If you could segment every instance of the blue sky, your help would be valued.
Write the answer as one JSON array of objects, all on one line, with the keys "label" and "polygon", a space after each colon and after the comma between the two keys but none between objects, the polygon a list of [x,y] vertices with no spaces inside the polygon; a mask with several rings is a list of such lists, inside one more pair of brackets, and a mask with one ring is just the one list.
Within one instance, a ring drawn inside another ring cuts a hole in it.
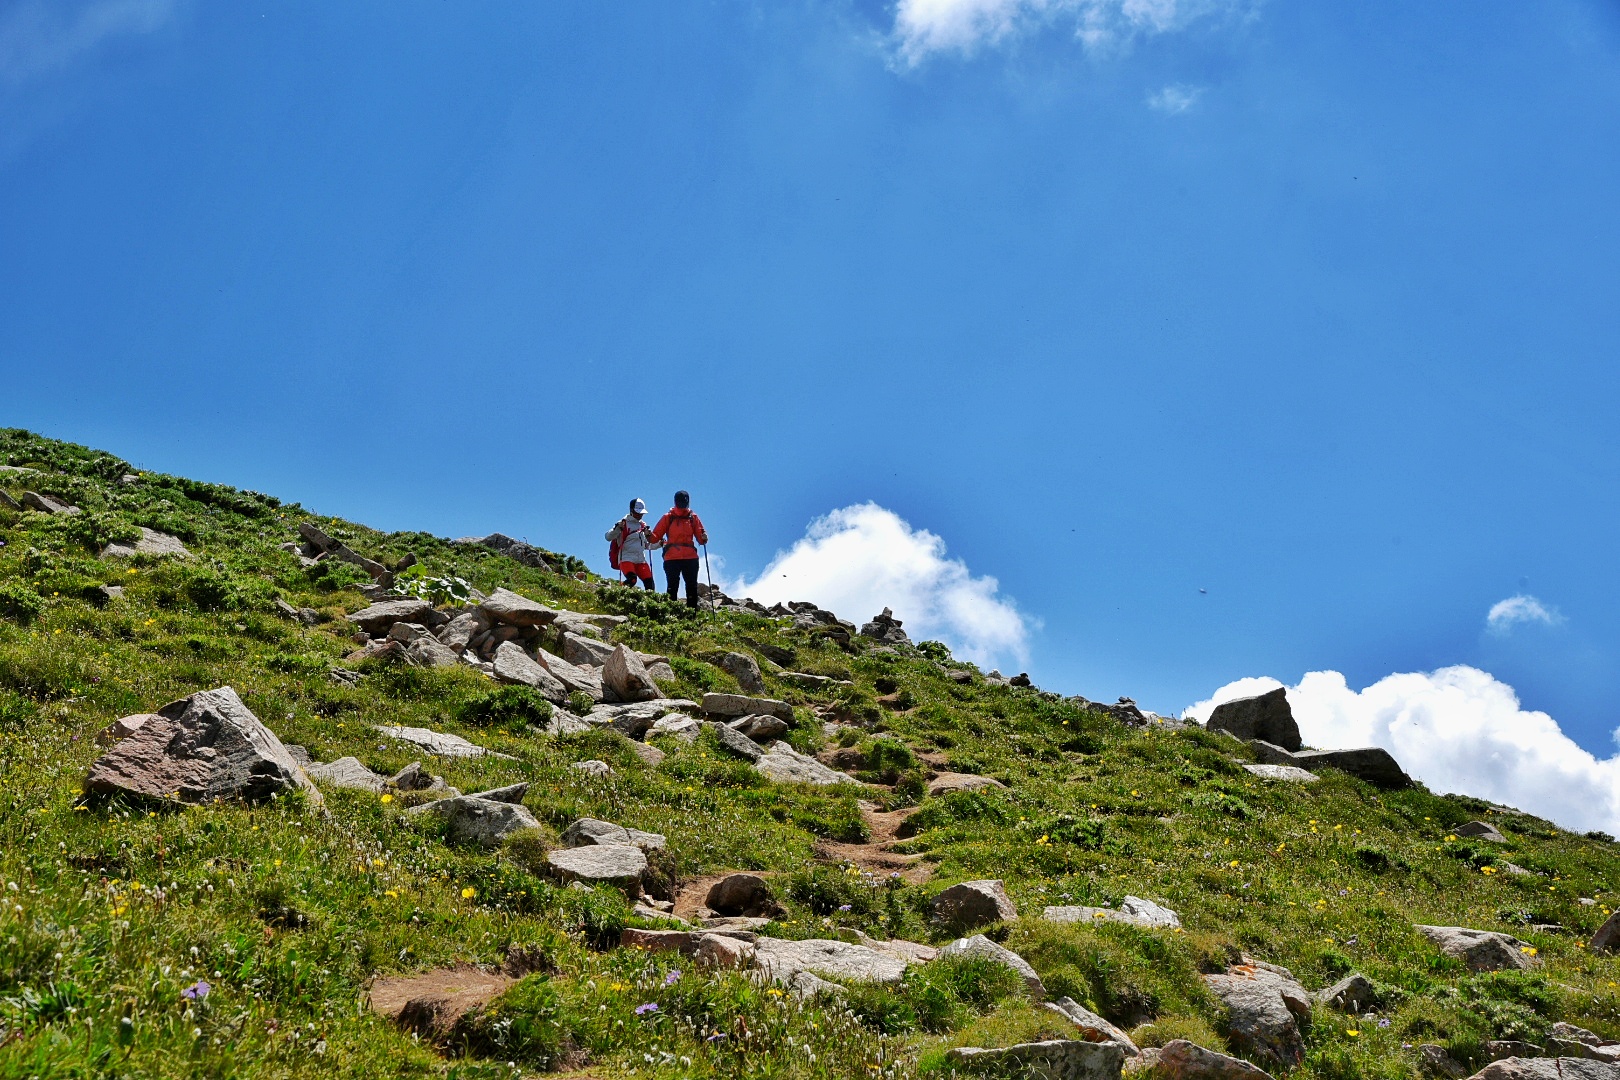
[{"label": "blue sky", "polygon": [[[268,491],[378,526],[460,535],[501,530],[602,562],[600,535],[634,494],[662,509],[677,486],[691,489],[731,581],[787,583],[897,613],[1049,688],[1176,712],[1238,678],[1340,671],[1354,691],[1392,674],[1468,665],[1489,673],[1603,759],[1620,718],[1620,443],[1615,433],[1620,394],[1620,8],[1606,2],[1306,5],[1295,0],[935,0],[617,5],[8,0],[0,10],[0,422],[107,448],[146,466]],[[1545,614],[1486,624],[1493,604],[1533,596]]]}]

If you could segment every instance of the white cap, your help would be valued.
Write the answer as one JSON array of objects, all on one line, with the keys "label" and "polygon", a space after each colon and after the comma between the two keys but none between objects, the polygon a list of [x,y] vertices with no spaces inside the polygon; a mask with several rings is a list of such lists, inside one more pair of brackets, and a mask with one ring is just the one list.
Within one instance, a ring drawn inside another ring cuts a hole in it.
[{"label": "white cap", "polygon": [[632,500],[630,504],[630,511],[633,513],[645,513],[647,508],[645,502],[638,498]]}]

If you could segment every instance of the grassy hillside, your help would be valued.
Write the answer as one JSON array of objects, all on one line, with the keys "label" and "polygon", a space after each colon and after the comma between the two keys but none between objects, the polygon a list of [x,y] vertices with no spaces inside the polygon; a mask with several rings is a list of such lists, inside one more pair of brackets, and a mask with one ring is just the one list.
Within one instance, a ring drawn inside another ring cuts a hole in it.
[{"label": "grassy hillside", "polygon": [[[994,969],[972,962],[914,967],[898,990],[851,989],[843,1005],[806,1003],[739,974],[699,971],[678,957],[616,948],[624,925],[647,925],[616,891],[559,888],[544,877],[544,851],[571,820],[590,815],[669,836],[661,873],[676,883],[736,868],[769,871],[787,912],[768,932],[782,937],[831,937],[840,929],[941,944],[928,921],[931,897],[958,880],[1001,877],[1023,917],[990,933],[1034,964],[1052,996],[1071,995],[1152,1045],[1183,1037],[1223,1050],[1222,1011],[1198,977],[1244,954],[1288,967],[1311,990],[1355,969],[1377,982],[1384,1003],[1372,1021],[1316,1008],[1298,1077],[1418,1076],[1416,1043],[1439,1043],[1477,1064],[1484,1039],[1541,1037],[1559,1019],[1620,1038],[1617,961],[1582,947],[1608,913],[1619,860],[1609,838],[1576,836],[1533,817],[1421,789],[1384,793],[1334,771],[1312,786],[1262,781],[1241,769],[1248,748],[1202,729],[1139,729],[1037,689],[991,684],[936,645],[879,652],[861,638],[848,650],[781,620],[737,613],[711,618],[592,577],[528,568],[492,552],[419,533],[384,534],[262,495],[134,470],[111,455],[3,430],[0,462],[37,472],[0,471],[0,491],[49,493],[84,509],[73,518],[0,509],[0,1035],[0,1077],[502,1076],[582,1069],[592,1076],[899,1077],[939,1068],[945,1046],[1002,1044],[1064,1029]],[[672,698],[738,687],[712,659],[724,651],[792,650],[792,668],[853,683],[806,691],[762,661],[769,694],[796,705],[795,747],[825,753],[832,721],[842,763],[870,786],[836,791],[771,783],[711,740],[656,742],[669,756],[653,769],[611,732],[555,738],[492,706],[495,685],[478,671],[345,663],[364,576],[341,563],[306,568],[282,547],[306,520],[385,565],[413,554],[432,576],[459,576],[486,593],[501,585],[558,608],[630,615],[613,639],[673,658]],[[350,753],[385,775],[422,756],[380,737],[373,724],[411,724],[461,734],[512,759],[422,760],[463,792],[529,780],[527,804],[547,828],[492,853],[456,847],[376,794],[328,790],[324,812],[290,797],[265,806],[85,805],[79,786],[108,722],[226,683],[280,736],[326,762]],[[373,1015],[365,1003],[370,979],[463,963],[493,965],[521,949],[534,972],[465,1025],[447,1054]],[[1411,930],[1415,922],[1510,931],[1537,950],[1535,971],[1471,974]],[[1131,893],[1179,911],[1184,932],[1043,922],[1044,904],[1114,905]],[[98,559],[97,551],[145,526],[183,538],[195,558]],[[928,797],[929,769],[988,774],[1007,786]],[[913,807],[895,847],[866,844],[874,821]],[[1451,829],[1477,817],[1497,825],[1507,845],[1457,840]],[[322,613],[313,627],[277,613],[276,599]],[[567,768],[590,757],[614,766],[605,780]],[[884,868],[903,855],[921,856],[896,875]]]}]

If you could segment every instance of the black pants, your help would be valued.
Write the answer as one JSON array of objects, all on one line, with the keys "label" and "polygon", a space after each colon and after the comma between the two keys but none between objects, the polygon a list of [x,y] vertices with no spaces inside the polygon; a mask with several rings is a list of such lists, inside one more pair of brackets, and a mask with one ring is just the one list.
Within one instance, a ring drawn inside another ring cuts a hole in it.
[{"label": "black pants", "polygon": [[664,566],[667,582],[667,595],[672,598],[676,598],[681,578],[685,580],[688,606],[698,607],[697,588],[700,560],[696,557],[681,559],[664,559]]}]

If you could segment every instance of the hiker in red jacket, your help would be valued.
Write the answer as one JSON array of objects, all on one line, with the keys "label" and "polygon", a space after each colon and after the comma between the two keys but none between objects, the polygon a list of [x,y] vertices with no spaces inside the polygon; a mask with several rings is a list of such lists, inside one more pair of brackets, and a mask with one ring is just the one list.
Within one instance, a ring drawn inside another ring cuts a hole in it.
[{"label": "hiker in red jacket", "polygon": [[663,555],[668,597],[677,597],[679,581],[685,578],[688,607],[698,607],[697,585],[700,562],[698,544],[706,544],[707,535],[700,518],[690,510],[690,495],[684,489],[674,495],[675,506],[662,517],[652,530],[653,541],[664,543]]}]

